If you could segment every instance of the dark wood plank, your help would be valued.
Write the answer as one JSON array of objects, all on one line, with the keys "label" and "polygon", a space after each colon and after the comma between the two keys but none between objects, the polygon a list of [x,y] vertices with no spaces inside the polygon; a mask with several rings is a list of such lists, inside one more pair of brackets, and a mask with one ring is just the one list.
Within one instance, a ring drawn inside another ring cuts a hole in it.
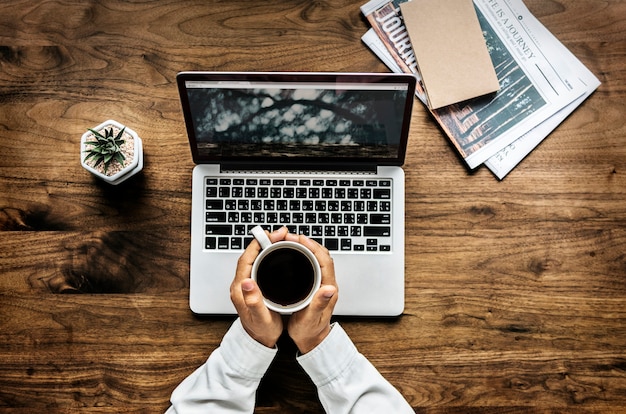
[{"label": "dark wood plank", "polygon": [[[233,317],[195,317],[188,309],[188,275],[191,160],[174,80],[178,70],[387,71],[359,39],[369,27],[358,11],[362,1],[206,1],[102,2],[14,0],[0,4],[0,412],[163,412],[173,389],[217,348]],[[394,320],[339,319],[359,348],[420,413],[626,412],[626,124],[626,1],[528,0],[528,6],[602,81],[601,87],[501,183],[485,167],[469,172],[420,104],[414,110],[406,172],[406,305],[404,315]],[[80,167],[78,145],[83,131],[111,117],[128,124],[143,137],[146,158],[143,172],[117,188],[101,184]],[[281,338],[279,355],[259,388],[257,413],[322,412],[314,387],[293,359],[295,348],[288,338]]]}]

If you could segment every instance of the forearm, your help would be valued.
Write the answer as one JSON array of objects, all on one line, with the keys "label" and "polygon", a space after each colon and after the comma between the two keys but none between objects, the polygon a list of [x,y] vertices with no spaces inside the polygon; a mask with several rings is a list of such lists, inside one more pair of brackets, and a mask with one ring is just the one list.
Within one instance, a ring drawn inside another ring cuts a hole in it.
[{"label": "forearm", "polygon": [[276,354],[276,349],[270,349],[253,340],[244,330],[238,318],[223,338],[221,345],[211,355],[205,364],[200,367],[180,384],[173,392],[171,398],[172,405],[167,414],[194,412],[229,413],[252,413],[254,408],[255,396],[260,381]]},{"label": "forearm", "polygon": [[395,413],[415,413],[401,394],[388,382],[364,356],[360,354],[345,332],[339,325],[335,324],[331,332],[321,344],[309,353],[298,357],[298,361],[309,375],[318,388],[319,397],[326,412],[335,414],[346,413],[384,412]]}]

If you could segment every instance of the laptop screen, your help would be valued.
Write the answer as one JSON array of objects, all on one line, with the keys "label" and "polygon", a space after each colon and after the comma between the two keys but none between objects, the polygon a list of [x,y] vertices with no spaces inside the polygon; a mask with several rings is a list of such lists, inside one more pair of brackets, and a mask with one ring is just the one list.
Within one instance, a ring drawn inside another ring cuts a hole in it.
[{"label": "laptop screen", "polygon": [[412,75],[348,73],[239,73],[183,72],[178,75],[178,85],[193,156],[195,163],[232,162],[260,163],[265,162],[291,164],[367,163],[382,165],[401,165],[404,161],[416,79]]}]

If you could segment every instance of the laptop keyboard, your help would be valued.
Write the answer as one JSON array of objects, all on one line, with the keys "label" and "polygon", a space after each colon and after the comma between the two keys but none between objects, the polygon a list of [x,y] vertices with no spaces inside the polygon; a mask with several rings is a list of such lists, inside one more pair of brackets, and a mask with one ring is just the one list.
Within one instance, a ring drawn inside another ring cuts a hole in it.
[{"label": "laptop keyboard", "polygon": [[205,177],[205,248],[209,250],[243,250],[252,240],[249,230],[258,224],[270,232],[286,225],[291,233],[306,235],[332,251],[359,252],[382,252],[391,251],[391,230],[392,190],[391,179],[369,178],[326,179],[280,178],[227,178]]}]

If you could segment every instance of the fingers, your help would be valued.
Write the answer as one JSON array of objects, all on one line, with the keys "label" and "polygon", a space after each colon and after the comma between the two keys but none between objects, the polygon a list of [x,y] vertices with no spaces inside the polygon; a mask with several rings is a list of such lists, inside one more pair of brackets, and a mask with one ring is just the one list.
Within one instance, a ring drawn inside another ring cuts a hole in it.
[{"label": "fingers", "polygon": [[299,235],[288,233],[285,238],[285,240],[293,241],[302,244],[310,250],[311,250],[319,262],[322,273],[322,285],[332,285],[337,287],[333,260],[327,248],[323,246],[315,241],[304,235]]},{"label": "fingers", "polygon": [[287,227],[284,226],[269,234],[270,239],[273,243],[279,241],[284,240],[287,235],[288,235],[288,231]]},{"label": "fingers", "polygon": [[247,279],[241,282],[241,288],[244,302],[251,314],[260,315],[265,307],[263,304],[263,297],[256,283],[251,279]]},{"label": "fingers", "polygon": [[316,293],[309,307],[308,317],[312,320],[327,321],[330,323],[330,319],[337,299],[337,290],[336,286],[330,285],[323,285]]},{"label": "fingers", "polygon": [[[254,239],[253,239],[238,260],[237,268],[234,282],[240,283],[245,279],[251,277],[251,272],[253,264],[261,249],[259,243]],[[285,237],[288,233],[288,229],[286,227],[282,227],[268,235],[272,243],[285,239]]]}]

